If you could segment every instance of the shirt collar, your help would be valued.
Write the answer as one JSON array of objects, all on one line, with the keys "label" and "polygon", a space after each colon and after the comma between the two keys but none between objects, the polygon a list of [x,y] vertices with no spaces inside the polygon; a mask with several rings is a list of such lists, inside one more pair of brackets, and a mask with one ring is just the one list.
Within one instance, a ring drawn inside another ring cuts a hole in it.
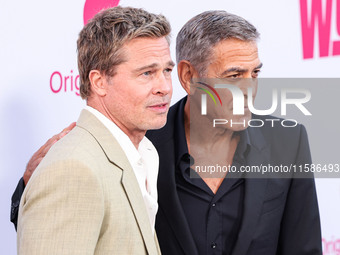
[{"label": "shirt collar", "polygon": [[[176,156],[176,166],[185,154],[188,159],[189,157],[187,142],[185,134],[184,121],[184,110],[185,104],[187,100],[187,96],[181,102],[179,106],[179,110],[175,120],[175,131],[174,138],[175,136]],[[235,153],[235,160],[240,160],[244,159],[247,155],[250,149],[251,145],[251,141],[249,136],[248,127],[247,129],[240,131],[236,133],[240,135],[240,140]]]},{"label": "shirt collar", "polygon": [[240,137],[240,139],[237,148],[235,152],[234,160],[243,160],[247,155],[250,149],[251,145],[248,129],[244,129],[246,130],[238,131],[237,133]]},{"label": "shirt collar", "polygon": [[88,106],[84,108],[96,116],[103,124],[112,134],[118,142],[121,147],[126,155],[131,165],[134,166],[141,158],[141,156],[145,150],[151,150],[152,143],[144,136],[140,143],[139,142],[138,151],[128,136],[112,121],[100,112],[92,107]]}]

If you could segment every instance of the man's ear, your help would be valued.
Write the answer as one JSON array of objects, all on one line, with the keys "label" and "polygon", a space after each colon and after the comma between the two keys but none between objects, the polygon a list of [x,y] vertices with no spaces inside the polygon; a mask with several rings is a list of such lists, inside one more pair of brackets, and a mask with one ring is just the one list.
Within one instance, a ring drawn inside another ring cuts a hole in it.
[{"label": "man's ear", "polygon": [[177,69],[179,80],[182,86],[187,93],[188,94],[190,94],[190,87],[192,79],[198,77],[198,73],[197,72],[190,62],[186,60],[181,60],[178,64]]},{"label": "man's ear", "polygon": [[89,74],[89,78],[91,85],[91,91],[99,96],[105,96],[107,92],[107,84],[106,77],[98,70],[91,70]]}]

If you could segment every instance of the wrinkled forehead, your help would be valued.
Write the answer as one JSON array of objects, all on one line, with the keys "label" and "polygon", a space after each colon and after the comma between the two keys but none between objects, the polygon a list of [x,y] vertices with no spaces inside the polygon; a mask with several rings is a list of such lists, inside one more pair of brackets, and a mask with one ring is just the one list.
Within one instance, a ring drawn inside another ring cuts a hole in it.
[{"label": "wrinkled forehead", "polygon": [[260,59],[259,59],[257,43],[254,41],[243,41],[236,39],[229,39],[220,42],[212,48],[211,57],[207,69],[213,68],[222,72],[228,69],[234,68],[251,69],[257,68],[261,63]]},{"label": "wrinkled forehead", "polygon": [[224,58],[242,56],[246,57],[251,55],[258,54],[258,49],[257,42],[252,40],[250,41],[245,41],[232,38],[234,39],[229,39],[223,40],[215,44],[211,49],[212,57],[219,58]]}]

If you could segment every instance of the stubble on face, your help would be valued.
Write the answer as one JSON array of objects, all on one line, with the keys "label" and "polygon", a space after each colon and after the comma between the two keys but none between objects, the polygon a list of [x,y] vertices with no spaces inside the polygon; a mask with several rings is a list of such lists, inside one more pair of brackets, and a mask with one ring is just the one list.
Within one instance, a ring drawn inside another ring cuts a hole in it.
[{"label": "stubble on face", "polygon": [[[233,115],[233,97],[231,92],[227,89],[216,89],[220,96],[224,106],[214,106],[210,99],[208,103],[208,108],[211,109],[211,117],[223,119],[227,119],[229,123],[223,127],[234,131],[239,131],[244,129],[248,126],[248,122],[251,118],[251,113],[248,107],[248,88],[252,88],[252,102],[254,102],[257,90],[257,77],[262,65],[258,56],[258,50],[256,42],[250,41],[243,41],[236,39],[229,39],[220,42],[214,46],[212,53],[211,63],[207,68],[205,76],[215,82],[218,82],[222,84],[231,84],[238,87],[242,92],[244,96],[244,115]],[[231,126],[231,120],[235,123],[245,123],[245,125],[238,124]]]},{"label": "stubble on face", "polygon": [[140,38],[134,39],[126,44],[123,48],[126,61],[120,65],[116,67],[115,75],[106,79],[107,87],[107,93],[102,102],[105,109],[105,115],[110,119],[127,134],[130,136],[144,136],[145,132],[150,129],[157,129],[163,127],[166,122],[166,118],[169,107],[172,94],[171,72],[174,65],[170,56],[170,52],[168,43],[164,37],[160,38]]}]

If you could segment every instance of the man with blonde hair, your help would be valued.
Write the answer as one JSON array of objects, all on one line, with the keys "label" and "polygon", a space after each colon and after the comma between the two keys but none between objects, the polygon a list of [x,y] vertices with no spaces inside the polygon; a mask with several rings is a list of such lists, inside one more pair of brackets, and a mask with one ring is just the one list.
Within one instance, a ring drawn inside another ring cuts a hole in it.
[{"label": "man with blonde hair", "polygon": [[158,154],[152,143],[144,136],[147,130],[162,128],[165,124],[172,93],[171,72],[174,64],[170,57],[169,44],[170,25],[164,16],[152,14],[141,9],[116,7],[98,13],[80,32],[77,44],[78,54],[78,65],[81,83],[80,90],[82,98],[86,99],[87,105],[81,113],[76,126],[71,132],[52,147],[35,171],[25,189],[20,204],[18,223],[18,254],[161,254],[154,229],[155,218],[158,207],[157,194]]}]

